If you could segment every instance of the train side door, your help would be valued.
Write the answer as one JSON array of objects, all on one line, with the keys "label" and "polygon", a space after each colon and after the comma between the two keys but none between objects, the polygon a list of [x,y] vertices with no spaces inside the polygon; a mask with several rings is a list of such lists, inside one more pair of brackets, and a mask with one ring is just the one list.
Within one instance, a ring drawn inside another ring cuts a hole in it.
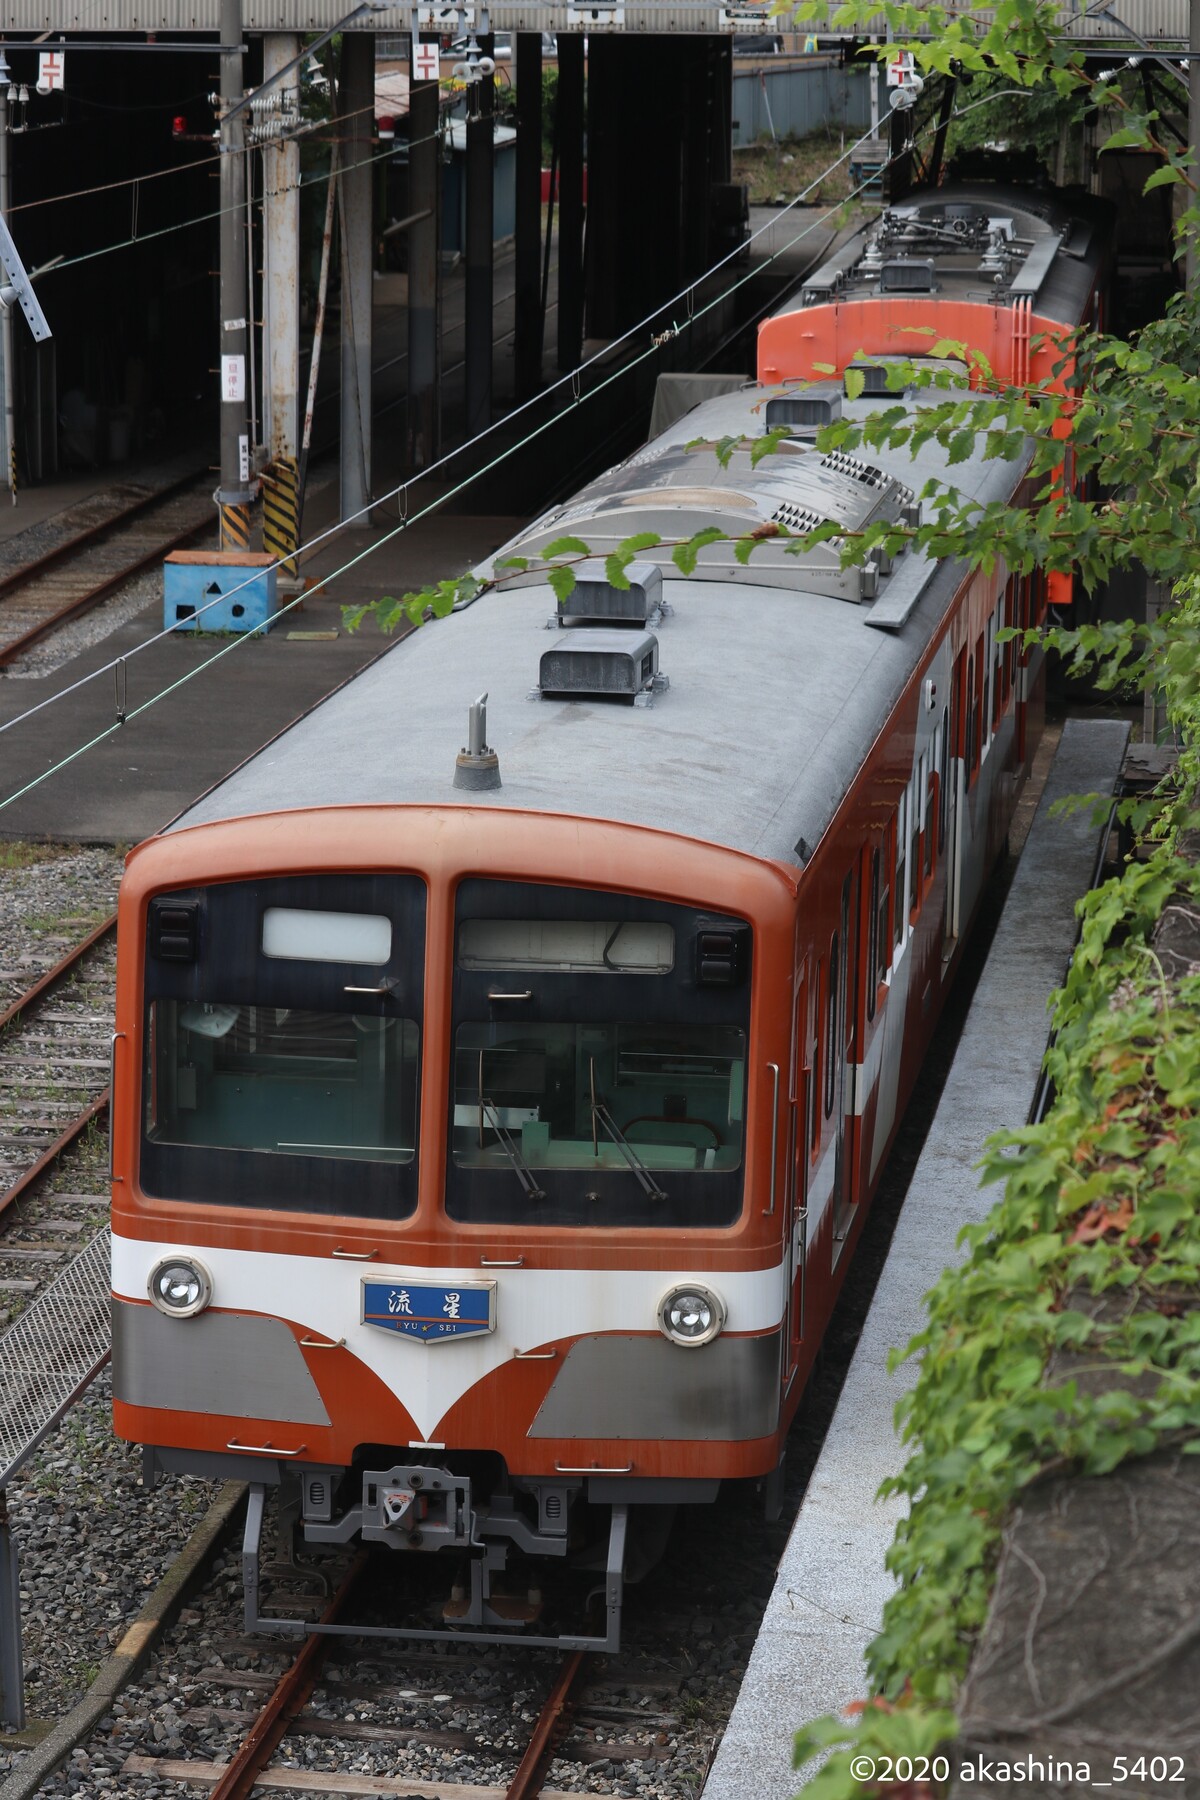
[{"label": "train side door", "polygon": [[845,877],[842,891],[839,924],[831,945],[826,1024],[827,1059],[824,1071],[824,1104],[827,1116],[833,1114],[835,1134],[834,1204],[835,1208],[835,1258],[852,1225],[856,1193],[862,1074],[859,1057],[860,966],[860,872],[857,863]]}]

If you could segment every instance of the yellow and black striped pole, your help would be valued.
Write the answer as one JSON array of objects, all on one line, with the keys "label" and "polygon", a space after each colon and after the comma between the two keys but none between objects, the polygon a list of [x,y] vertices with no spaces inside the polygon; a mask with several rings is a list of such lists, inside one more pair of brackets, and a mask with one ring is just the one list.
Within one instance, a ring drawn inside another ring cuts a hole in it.
[{"label": "yellow and black striped pole", "polygon": [[297,551],[299,540],[299,466],[295,458],[280,455],[264,473],[262,479],[263,507],[263,548],[266,553],[279,561],[282,572],[293,577],[298,573]]},{"label": "yellow and black striped pole", "polygon": [[219,502],[220,524],[220,546],[222,550],[243,551],[249,549],[250,531],[250,510],[248,504],[242,503]]}]

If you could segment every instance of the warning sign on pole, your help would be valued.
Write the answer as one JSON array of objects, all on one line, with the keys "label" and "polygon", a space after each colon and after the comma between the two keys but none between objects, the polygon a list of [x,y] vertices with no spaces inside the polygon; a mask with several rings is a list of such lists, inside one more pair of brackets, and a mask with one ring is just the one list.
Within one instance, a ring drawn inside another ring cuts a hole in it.
[{"label": "warning sign on pole", "polygon": [[424,82],[437,82],[440,77],[440,49],[438,43],[418,43],[414,45],[411,68],[413,81]]},{"label": "warning sign on pole", "polygon": [[43,94],[53,91],[65,90],[65,55],[61,52],[40,52],[39,57],[38,79],[36,85],[38,93]]},{"label": "warning sign on pole", "polygon": [[221,378],[222,400],[228,402],[239,402],[244,400],[246,396],[245,368],[246,362],[245,355],[223,355],[221,359]]}]

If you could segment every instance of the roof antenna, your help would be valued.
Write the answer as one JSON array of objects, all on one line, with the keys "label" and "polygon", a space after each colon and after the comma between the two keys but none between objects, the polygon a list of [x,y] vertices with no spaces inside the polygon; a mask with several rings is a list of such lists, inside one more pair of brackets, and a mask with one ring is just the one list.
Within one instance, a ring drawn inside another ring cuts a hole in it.
[{"label": "roof antenna", "polygon": [[497,753],[486,745],[486,703],[489,695],[485,692],[468,709],[468,744],[457,756],[453,784],[456,788],[478,791],[498,788],[502,786]]}]

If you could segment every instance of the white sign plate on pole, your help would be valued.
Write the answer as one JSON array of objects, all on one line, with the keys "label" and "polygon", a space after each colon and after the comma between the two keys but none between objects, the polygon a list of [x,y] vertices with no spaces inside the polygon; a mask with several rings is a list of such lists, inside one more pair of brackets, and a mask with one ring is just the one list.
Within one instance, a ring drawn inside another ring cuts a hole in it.
[{"label": "white sign plate on pole", "polygon": [[421,82],[437,82],[440,77],[440,46],[435,43],[420,43],[414,46],[411,65],[411,80]]},{"label": "white sign plate on pole", "polygon": [[246,398],[245,355],[223,355],[221,359],[221,384],[223,401],[240,402]]},{"label": "white sign plate on pole", "polygon": [[906,88],[914,85],[915,68],[913,54],[909,52],[896,52],[887,59],[886,84],[890,87]]},{"label": "white sign plate on pole", "polygon": [[36,86],[39,93],[65,90],[65,55],[60,51],[39,53],[38,79]]}]

